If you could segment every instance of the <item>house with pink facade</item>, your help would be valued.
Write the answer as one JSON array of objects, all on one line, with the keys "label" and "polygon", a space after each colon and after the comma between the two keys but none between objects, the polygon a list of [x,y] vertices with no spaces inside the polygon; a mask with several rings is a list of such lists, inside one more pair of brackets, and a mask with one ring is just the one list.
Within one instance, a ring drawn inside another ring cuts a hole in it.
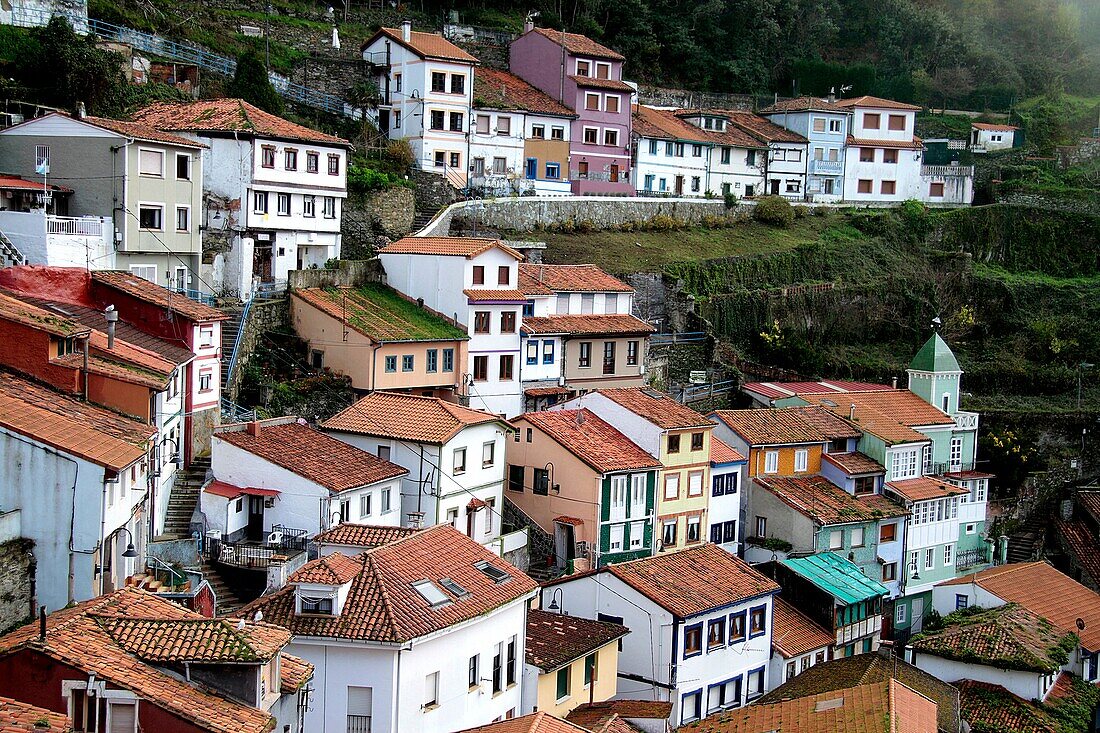
[{"label": "house with pink facade", "polygon": [[634,189],[630,179],[631,100],[634,89],[622,80],[623,56],[583,35],[536,27],[528,24],[523,34],[510,45],[510,70],[515,74],[552,97],[578,115],[570,124],[570,178],[572,194],[610,194],[633,195]]}]

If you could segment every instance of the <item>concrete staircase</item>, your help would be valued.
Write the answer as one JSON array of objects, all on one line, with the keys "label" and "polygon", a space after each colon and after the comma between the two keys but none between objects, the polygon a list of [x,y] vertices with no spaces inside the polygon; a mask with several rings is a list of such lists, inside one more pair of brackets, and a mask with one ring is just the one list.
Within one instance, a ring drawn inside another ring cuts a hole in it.
[{"label": "concrete staircase", "polygon": [[224,616],[232,614],[244,605],[218,572],[216,568],[203,558],[198,568],[201,573],[214,592],[217,600],[215,611],[216,616]]},{"label": "concrete staircase", "polygon": [[190,524],[193,514],[199,503],[199,495],[211,465],[210,456],[195,456],[189,469],[179,472],[176,476],[168,504],[163,537],[157,539],[184,539],[191,536]]},{"label": "concrete staircase", "polygon": [[230,397],[227,393],[230,373],[230,367],[233,361],[236,347],[241,330],[244,326],[243,321],[245,310],[243,306],[221,308],[224,312],[230,316],[229,320],[223,321],[221,329],[221,361],[221,392],[223,396]]},{"label": "concrete staircase", "polygon": [[0,266],[6,267],[11,266],[21,266],[26,264],[27,260],[23,254],[1,230],[0,233]]}]

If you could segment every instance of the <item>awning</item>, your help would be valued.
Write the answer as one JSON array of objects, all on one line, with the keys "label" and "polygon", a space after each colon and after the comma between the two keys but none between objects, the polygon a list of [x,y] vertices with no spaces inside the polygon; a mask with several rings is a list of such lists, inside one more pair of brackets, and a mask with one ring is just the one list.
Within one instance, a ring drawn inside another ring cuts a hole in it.
[{"label": "awning", "polygon": [[279,490],[255,487],[240,487],[224,482],[218,480],[214,480],[204,488],[204,492],[217,496],[231,499],[243,495],[270,497],[278,496],[281,492]]},{"label": "awning", "polygon": [[475,511],[482,508],[488,506],[486,502],[479,498],[475,497],[467,504],[467,511]]},{"label": "awning", "polygon": [[580,526],[584,524],[583,520],[581,519],[565,516],[558,516],[553,519],[553,522],[557,524],[563,524],[575,526]]},{"label": "awning", "polygon": [[537,387],[524,390],[525,395],[529,397],[555,396],[558,395],[567,395],[571,394],[573,390],[563,387]]}]

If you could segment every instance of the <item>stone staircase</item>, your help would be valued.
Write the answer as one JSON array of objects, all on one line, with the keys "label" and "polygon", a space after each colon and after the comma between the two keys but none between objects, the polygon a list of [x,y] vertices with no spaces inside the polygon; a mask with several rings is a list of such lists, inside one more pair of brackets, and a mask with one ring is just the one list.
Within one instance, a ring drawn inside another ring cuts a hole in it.
[{"label": "stone staircase", "polygon": [[227,393],[230,374],[230,366],[233,360],[239,335],[244,326],[243,321],[245,310],[243,306],[221,308],[224,312],[229,315],[230,319],[222,322],[221,333],[221,352],[222,356],[221,371],[221,395],[228,397]]},{"label": "stone staircase", "polygon": [[1007,559],[1009,563],[1029,562],[1042,556],[1047,528],[1047,519],[1042,512],[1035,512],[1015,531],[1009,536]]},{"label": "stone staircase", "polygon": [[216,568],[204,558],[200,563],[198,570],[202,573],[204,578],[214,591],[217,601],[215,611],[216,616],[231,615],[244,605],[218,572]]},{"label": "stone staircase", "polygon": [[433,211],[416,211],[414,215],[412,226],[412,234],[418,232],[430,223],[437,214],[439,210]]},{"label": "stone staircase", "polygon": [[193,514],[199,503],[199,495],[211,465],[210,455],[194,457],[189,468],[177,474],[168,503],[163,537],[157,539],[184,539],[191,536],[190,524]]},{"label": "stone staircase", "polygon": [[1,230],[0,233],[0,266],[6,267],[11,266],[21,266],[27,263],[26,258],[23,254]]}]

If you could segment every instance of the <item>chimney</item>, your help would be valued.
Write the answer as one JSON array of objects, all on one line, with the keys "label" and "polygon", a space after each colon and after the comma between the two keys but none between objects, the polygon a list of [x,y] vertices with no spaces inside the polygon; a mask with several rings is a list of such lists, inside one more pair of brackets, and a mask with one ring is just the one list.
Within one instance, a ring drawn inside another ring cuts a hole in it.
[{"label": "chimney", "polygon": [[835,87],[832,87],[828,95],[827,100],[830,103],[836,103]]},{"label": "chimney", "polygon": [[39,606],[39,641],[45,644],[46,638],[46,628],[47,610],[45,606]]},{"label": "chimney", "polygon": [[86,108],[85,103],[81,101],[77,103],[76,116],[78,119],[82,120],[86,118]]},{"label": "chimney", "polygon": [[878,654],[888,658],[893,657],[893,649],[894,645],[892,641],[886,640],[879,641],[879,646],[877,650]]},{"label": "chimney", "polygon": [[254,420],[248,423],[246,428],[248,435],[258,438],[261,436],[261,425],[259,421]]},{"label": "chimney", "polygon": [[524,23],[523,29],[523,33],[526,34],[534,29],[534,23],[533,19],[529,15]]},{"label": "chimney", "polygon": [[892,379],[892,387],[893,389],[897,389],[898,385],[898,378],[899,377],[895,376]]},{"label": "chimney", "polygon": [[409,42],[411,39],[412,25],[411,20],[404,20],[401,27],[402,37],[402,41]]},{"label": "chimney", "polygon": [[420,309],[424,307],[424,298],[420,297],[419,296],[416,300],[417,305]]},{"label": "chimney", "polygon": [[576,415],[575,420],[577,426],[582,426],[585,421],[585,417],[583,409],[582,410],[578,410]]},{"label": "chimney", "polygon": [[424,512],[410,512],[408,515],[408,527],[412,529],[421,529],[423,526]]},{"label": "chimney", "polygon": [[118,313],[114,305],[108,305],[104,313],[107,324],[107,334],[108,338],[107,349],[113,349],[115,340],[116,325],[118,318]]},{"label": "chimney", "polygon": [[850,403],[849,419],[854,421],[855,417],[856,406],[853,402],[851,405]]}]

